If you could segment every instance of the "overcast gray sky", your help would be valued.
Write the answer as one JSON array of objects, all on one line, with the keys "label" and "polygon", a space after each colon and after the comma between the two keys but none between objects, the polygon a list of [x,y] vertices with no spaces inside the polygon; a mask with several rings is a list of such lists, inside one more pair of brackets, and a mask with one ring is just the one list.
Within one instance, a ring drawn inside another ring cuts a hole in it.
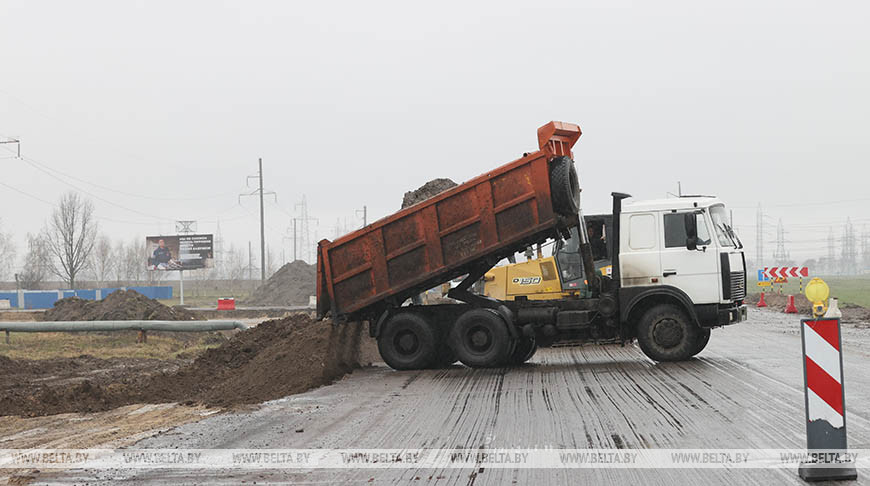
[{"label": "overcast gray sky", "polygon": [[[45,2],[0,0],[0,136],[20,138],[22,154],[33,162],[0,158],[3,183],[50,203],[72,185],[91,193],[103,233],[123,239],[173,232],[175,219],[198,219],[200,232],[213,232],[219,219],[224,240],[245,246],[259,237],[256,199],[237,200],[259,157],[264,159],[267,190],[278,192],[278,206],[267,204],[268,243],[279,254],[283,239],[296,203],[305,195],[318,237],[333,237],[335,223],[357,225],[355,210],[367,204],[370,221],[397,210],[404,192],[438,176],[464,181],[536,148],[535,128],[553,119],[579,123],[585,132],[575,149],[587,213],[608,209],[610,192],[619,190],[645,198],[662,197],[681,180],[685,192],[721,195],[734,207],[737,225],[754,259],[756,206],[761,201],[770,217],[765,240],[772,241],[777,218],[784,219],[793,256],[799,259],[824,253],[829,224],[840,238],[845,217],[851,216],[858,232],[869,222],[870,196],[867,191],[870,120],[870,34],[867,2],[748,1],[568,2],[313,2],[117,1]],[[22,247],[25,233],[38,231],[52,207],[0,185],[0,218]],[[41,164],[61,180],[53,179],[32,164]]]}]

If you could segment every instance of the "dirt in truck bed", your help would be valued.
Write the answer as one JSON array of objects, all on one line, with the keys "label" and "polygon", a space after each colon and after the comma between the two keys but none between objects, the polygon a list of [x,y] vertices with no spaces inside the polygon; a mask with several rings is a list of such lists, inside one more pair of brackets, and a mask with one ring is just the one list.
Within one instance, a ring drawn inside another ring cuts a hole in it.
[{"label": "dirt in truck bed", "polygon": [[403,200],[401,208],[403,209],[418,203],[424,201],[458,185],[453,180],[446,178],[438,178],[430,181],[413,191],[409,191],[404,194]]},{"label": "dirt in truck bed", "polygon": [[236,335],[220,347],[209,349],[194,360],[114,359],[103,360],[87,356],[68,359],[33,360],[13,360],[0,356],[0,375],[5,376],[0,385],[0,415],[40,416],[60,413],[101,411],[135,403],[162,403],[166,402],[201,403],[211,406],[227,407],[276,399],[330,383],[356,368],[371,362],[376,354],[375,345],[362,324],[352,323],[335,326],[329,321],[318,322],[303,314],[295,314],[279,320],[270,321]]},{"label": "dirt in truck bed", "polygon": [[283,266],[264,283],[255,290],[250,297],[242,301],[240,305],[249,306],[298,306],[307,305],[311,296],[316,295],[316,267],[301,260],[296,260]]},{"label": "dirt in truck bed", "polygon": [[108,295],[105,299],[98,301],[83,300],[77,297],[71,297],[59,300],[55,303],[54,307],[44,312],[41,317],[41,321],[84,321],[107,320],[197,320],[202,318],[195,313],[180,307],[169,307],[132,290],[118,290]]}]

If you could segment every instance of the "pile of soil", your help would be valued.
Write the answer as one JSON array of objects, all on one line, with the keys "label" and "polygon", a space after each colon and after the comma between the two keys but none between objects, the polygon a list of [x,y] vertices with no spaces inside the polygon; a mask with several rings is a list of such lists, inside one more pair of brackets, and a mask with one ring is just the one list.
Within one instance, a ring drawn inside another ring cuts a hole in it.
[{"label": "pile of soil", "polygon": [[180,360],[163,360],[139,358],[124,358],[102,359],[85,355],[74,358],[64,358],[40,360],[13,360],[0,355],[0,374],[5,378],[0,384],[0,415],[38,416],[69,412],[92,412],[105,410],[131,403],[115,392],[159,370],[165,372],[174,371],[190,361]]},{"label": "pile of soil", "polygon": [[249,298],[242,301],[241,305],[252,306],[295,306],[308,305],[310,296],[316,295],[316,266],[308,264],[301,260],[296,260],[283,266],[262,285],[255,290]]},{"label": "pile of soil", "polygon": [[428,182],[416,190],[405,192],[401,208],[405,208],[426,200],[458,185],[453,180],[445,178],[438,178]]},{"label": "pile of soil", "polygon": [[327,384],[361,366],[361,344],[372,346],[372,342],[362,324],[356,323],[333,325],[331,321],[316,321],[302,313],[279,320],[269,321],[242,333],[221,347],[208,350],[193,363],[175,373],[155,376],[148,385],[148,394],[162,401],[194,400],[213,406],[257,403],[290,395]]},{"label": "pile of soil", "polygon": [[105,299],[98,301],[83,300],[77,297],[71,297],[59,300],[55,303],[54,307],[42,314],[42,321],[85,321],[108,320],[168,320],[172,321],[187,320],[201,320],[200,316],[193,312],[180,307],[169,307],[132,290],[118,290],[108,295]]},{"label": "pile of soil", "polygon": [[175,360],[123,359],[102,360],[87,356],[71,359],[28,361],[0,357],[0,375],[7,377],[0,386],[0,415],[36,416],[72,412],[94,412],[135,403],[162,403],[169,402],[198,403],[220,407],[257,403],[301,392],[330,383],[356,368],[370,363],[376,346],[361,323],[334,325],[329,321],[316,321],[303,313],[264,323],[236,335],[220,347],[208,350],[193,361]]}]

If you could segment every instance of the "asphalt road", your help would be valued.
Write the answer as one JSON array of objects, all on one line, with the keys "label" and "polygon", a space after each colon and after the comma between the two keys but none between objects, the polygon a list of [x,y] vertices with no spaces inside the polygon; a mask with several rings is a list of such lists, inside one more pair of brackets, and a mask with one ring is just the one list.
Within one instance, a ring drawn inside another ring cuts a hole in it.
[{"label": "asphalt road", "polygon": [[[653,364],[634,346],[589,346],[541,350],[530,365],[515,369],[473,370],[458,366],[448,370],[397,372],[380,365],[359,371],[331,386],[267,404],[252,412],[222,414],[180,427],[137,444],[137,448],[515,448],[549,447],[564,448],[804,448],[805,436],[799,320],[780,314],[752,311],[749,322],[714,331],[709,347],[690,363]],[[618,484],[803,484],[792,469],[765,470],[685,469],[655,470],[523,470],[486,469],[394,470],[221,471],[207,470],[72,471],[38,478],[37,482],[105,484],[283,483],[314,484],[557,484],[561,483]],[[844,330],[846,389],[850,448],[870,448],[870,373],[870,328]]]}]

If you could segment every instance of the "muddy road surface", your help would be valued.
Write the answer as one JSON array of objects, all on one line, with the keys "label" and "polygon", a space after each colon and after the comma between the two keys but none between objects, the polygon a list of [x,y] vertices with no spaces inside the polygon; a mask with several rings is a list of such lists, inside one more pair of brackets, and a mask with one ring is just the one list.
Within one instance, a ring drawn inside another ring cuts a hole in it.
[{"label": "muddy road surface", "polygon": [[[457,365],[447,370],[395,372],[382,365],[359,370],[333,385],[265,404],[255,410],[215,415],[139,442],[136,448],[383,448],[628,448],[804,448],[805,437],[799,321],[781,314],[753,311],[749,322],[715,331],[707,349],[691,362],[666,364],[651,363],[635,346],[576,347],[541,350],[529,365],[512,369],[472,370]],[[689,469],[649,470],[523,470],[476,468],[472,469],[348,470],[90,470],[40,474],[34,483],[121,484],[258,484],[281,483],[310,484],[572,484],[801,484],[794,468],[761,470]],[[870,449],[870,374],[870,329],[856,327],[843,330],[850,448]],[[859,483],[867,483],[866,470],[860,470]]]}]

